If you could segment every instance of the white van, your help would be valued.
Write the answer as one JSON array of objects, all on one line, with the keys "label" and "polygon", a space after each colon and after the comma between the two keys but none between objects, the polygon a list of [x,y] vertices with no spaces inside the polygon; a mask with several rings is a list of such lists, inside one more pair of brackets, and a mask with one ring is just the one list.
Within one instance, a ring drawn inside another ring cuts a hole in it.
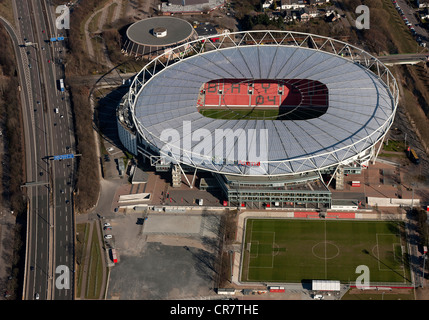
[{"label": "white van", "polygon": [[59,113],[59,109],[57,108],[54,109],[55,113]]}]

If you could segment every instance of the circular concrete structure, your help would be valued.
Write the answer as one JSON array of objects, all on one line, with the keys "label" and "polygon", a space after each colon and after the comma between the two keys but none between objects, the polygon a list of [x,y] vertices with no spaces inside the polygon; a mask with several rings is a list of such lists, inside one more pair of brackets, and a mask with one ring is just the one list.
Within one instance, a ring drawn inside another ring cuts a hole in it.
[{"label": "circular concrete structure", "polygon": [[[196,39],[197,35],[191,24],[181,18],[167,17],[153,17],[136,22],[129,27],[126,32],[126,39],[122,50],[124,53],[138,57],[145,57],[152,58],[164,53],[182,44]],[[186,51],[186,48],[181,48],[181,51],[174,51],[177,52],[182,52]]]}]

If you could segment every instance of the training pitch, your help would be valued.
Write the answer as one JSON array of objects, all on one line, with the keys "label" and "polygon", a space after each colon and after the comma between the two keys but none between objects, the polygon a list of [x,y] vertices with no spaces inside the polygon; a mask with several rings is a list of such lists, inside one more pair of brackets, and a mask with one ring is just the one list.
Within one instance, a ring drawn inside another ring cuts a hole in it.
[{"label": "training pitch", "polygon": [[402,285],[410,283],[410,275],[407,257],[408,247],[404,235],[404,226],[402,222],[339,221],[335,220],[317,220],[261,219],[246,219],[245,241],[243,249],[241,281],[246,282],[298,282],[315,279],[322,280],[338,280],[342,282],[354,284],[361,272],[356,270],[358,266],[363,265],[368,267],[370,272],[369,277],[370,283],[397,283]]}]

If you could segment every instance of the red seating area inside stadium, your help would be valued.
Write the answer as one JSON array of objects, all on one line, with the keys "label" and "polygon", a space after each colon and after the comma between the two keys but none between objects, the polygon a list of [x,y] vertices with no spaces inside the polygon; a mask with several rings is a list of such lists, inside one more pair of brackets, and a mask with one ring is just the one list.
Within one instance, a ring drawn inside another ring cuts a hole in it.
[{"label": "red seating area inside stadium", "polygon": [[243,108],[247,107],[276,108],[287,106],[297,106],[328,107],[328,89],[322,82],[306,79],[293,79],[273,80],[263,79],[259,80],[239,79],[220,79],[218,80],[213,80],[204,84],[202,92],[202,96],[199,102],[199,107],[221,108],[226,107],[230,108],[233,107]]}]

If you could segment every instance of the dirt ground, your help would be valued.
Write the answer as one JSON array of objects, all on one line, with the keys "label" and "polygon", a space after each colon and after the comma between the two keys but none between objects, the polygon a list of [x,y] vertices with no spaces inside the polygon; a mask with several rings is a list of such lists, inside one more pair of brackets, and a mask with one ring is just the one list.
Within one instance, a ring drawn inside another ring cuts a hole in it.
[{"label": "dirt ground", "polygon": [[416,300],[429,300],[429,288],[425,287],[426,288],[417,288],[415,292],[416,298]]}]

